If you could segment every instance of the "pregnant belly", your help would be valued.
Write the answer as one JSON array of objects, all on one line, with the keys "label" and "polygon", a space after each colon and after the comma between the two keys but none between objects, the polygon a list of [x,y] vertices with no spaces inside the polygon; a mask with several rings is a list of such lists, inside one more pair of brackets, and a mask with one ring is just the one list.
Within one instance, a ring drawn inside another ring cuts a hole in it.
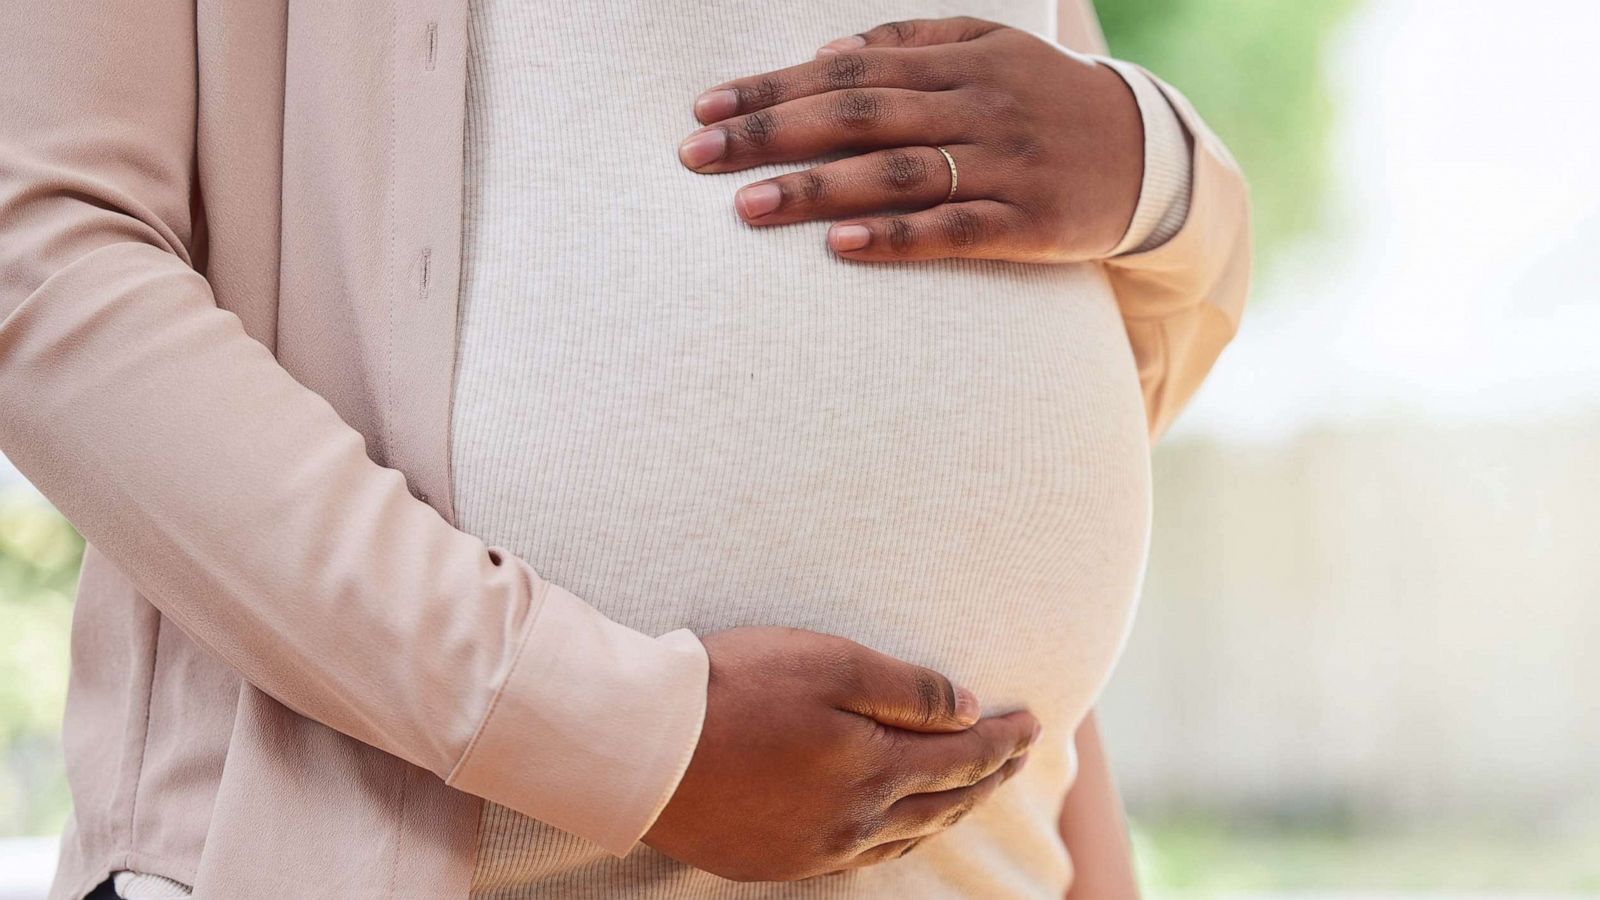
[{"label": "pregnant belly", "polygon": [[1148,466],[1139,393],[1121,324],[1098,269],[951,262],[886,270],[820,260],[805,288],[709,281],[685,289],[643,278],[552,288],[516,303],[491,303],[470,291],[462,325],[453,443],[457,511],[462,528],[510,551],[617,620],[653,635],[684,626],[701,634],[738,625],[788,625],[839,634],[941,670],[977,691],[990,707],[1024,703],[1053,718],[1080,714],[1108,672],[1125,630],[1144,555],[1148,513]]},{"label": "pregnant belly", "polygon": [[[976,692],[988,713],[1027,706],[1046,728],[1022,776],[940,839],[895,865],[852,870],[849,892],[856,896],[1059,897],[1068,866],[1053,824],[1072,776],[1071,733],[1108,676],[1127,628],[1148,539],[1149,477],[1141,398],[1120,318],[1098,269],[965,263],[892,267],[846,266],[826,257],[809,238],[764,234],[805,278],[752,280],[740,273],[775,269],[764,259],[689,259],[682,282],[620,262],[588,275],[552,263],[535,294],[510,282],[468,287],[462,321],[452,445],[457,515],[461,527],[516,554],[617,621],[653,635],[686,626],[701,635],[738,625],[785,625],[842,635],[906,660],[934,667]],[[621,861],[576,838],[488,803],[482,816],[475,892],[521,886],[540,896],[564,896],[592,883],[637,885],[640,898],[684,896],[809,898],[832,895],[810,880],[748,893],[642,847]]]},{"label": "pregnant belly", "polygon": [[[786,625],[837,634],[941,671],[975,691],[989,712],[1027,705],[1046,728],[1025,772],[947,834],[902,860],[826,881],[734,886],[640,847],[624,859],[504,809],[485,805],[476,883],[482,892],[522,885],[522,896],[574,896],[625,883],[634,897],[1061,897],[1068,866],[1054,823],[1071,774],[1070,733],[1107,677],[1127,627],[1147,542],[1149,478],[1142,406],[1123,326],[1099,268],[953,261],[899,265],[845,264],[825,250],[823,224],[746,228],[730,210],[735,188],[795,166],[709,176],[684,170],[672,150],[692,126],[687,99],[726,78],[788,66],[838,34],[876,22],[958,12],[926,2],[855,5],[827,0],[800,17],[775,4],[598,4],[591,15],[542,19],[537,28],[498,28],[480,15],[517,6],[474,3],[476,74],[469,89],[462,299],[451,454],[457,522],[626,625],[654,635],[685,626],[700,634],[740,625]],[[1046,31],[1053,4],[1007,0],[958,10]],[[560,48],[603,45],[617,52],[573,55]]]}]

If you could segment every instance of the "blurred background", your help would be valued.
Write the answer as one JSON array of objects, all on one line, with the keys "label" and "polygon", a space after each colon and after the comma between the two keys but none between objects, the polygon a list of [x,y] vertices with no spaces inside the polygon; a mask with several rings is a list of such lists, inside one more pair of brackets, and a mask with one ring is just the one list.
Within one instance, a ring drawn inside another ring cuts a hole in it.
[{"label": "blurred background", "polygon": [[[1194,404],[1155,454],[1157,524],[1139,620],[1101,711],[1152,898],[1600,896],[1600,654],[1600,441],[1600,52],[1600,1],[1568,0],[1099,0],[1112,52],[1143,63],[1185,91],[1232,148],[1253,183],[1260,266],[1244,327]],[[68,804],[57,736],[65,690],[72,587],[82,547],[73,530],[0,460],[0,899],[42,894]]]}]

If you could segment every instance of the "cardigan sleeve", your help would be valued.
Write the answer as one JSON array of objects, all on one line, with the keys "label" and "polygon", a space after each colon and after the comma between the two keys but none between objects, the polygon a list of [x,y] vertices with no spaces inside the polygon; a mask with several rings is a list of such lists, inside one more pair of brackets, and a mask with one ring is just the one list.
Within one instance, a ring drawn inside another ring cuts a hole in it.
[{"label": "cardigan sleeve", "polygon": [[1104,261],[1133,349],[1152,438],[1163,433],[1195,392],[1239,326],[1249,287],[1252,255],[1247,184],[1228,151],[1179,92],[1140,69],[1163,92],[1193,142],[1189,205],[1175,234],[1158,245],[1111,257]]},{"label": "cardigan sleeve", "polygon": [[1122,238],[1109,255],[1113,257],[1155,248],[1173,237],[1186,219],[1192,192],[1192,152],[1188,136],[1175,111],[1152,79],[1142,69],[1125,62],[1105,57],[1097,57],[1098,61],[1115,71],[1130,89],[1138,107],[1143,128],[1143,175],[1134,213]]},{"label": "cardigan sleeve", "polygon": [[402,473],[373,463],[362,437],[320,396],[299,384],[214,296],[194,260],[203,256],[195,178],[196,92],[195,6],[191,0],[60,0],[16,6],[7,18],[9,51],[0,55],[0,449],[162,613],[255,686],[299,713],[431,771],[448,783],[576,833],[622,856],[650,826],[677,785],[696,745],[704,713],[708,663],[704,647],[687,629],[654,638],[621,626],[502,550],[454,528],[408,492]]},{"label": "cardigan sleeve", "polygon": [[[1247,182],[1229,152],[1181,93],[1136,64],[1100,57],[1124,78],[1138,101],[1146,133],[1145,174],[1138,205],[1127,235],[1112,256],[1102,261],[1123,318],[1137,368],[1152,439],[1163,433],[1196,391],[1227,343],[1236,335],[1249,287],[1252,253]],[[1081,53],[1104,54],[1106,45],[1088,0],[1059,0],[1059,42]]]}]

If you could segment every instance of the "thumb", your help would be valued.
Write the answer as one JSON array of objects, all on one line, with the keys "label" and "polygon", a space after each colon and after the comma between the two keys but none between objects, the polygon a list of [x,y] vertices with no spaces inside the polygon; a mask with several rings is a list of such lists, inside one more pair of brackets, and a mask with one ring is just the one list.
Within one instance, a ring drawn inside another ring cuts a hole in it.
[{"label": "thumb", "polygon": [[819,57],[858,49],[897,47],[920,47],[969,41],[1001,28],[1001,24],[970,17],[953,17],[940,19],[923,19],[895,21],[879,25],[865,32],[834,40],[825,45],[816,52]]},{"label": "thumb", "polygon": [[847,664],[840,694],[834,702],[837,708],[873,719],[883,725],[921,732],[953,732],[966,730],[980,718],[978,699],[971,691],[956,687],[943,674],[858,645],[858,650]]}]

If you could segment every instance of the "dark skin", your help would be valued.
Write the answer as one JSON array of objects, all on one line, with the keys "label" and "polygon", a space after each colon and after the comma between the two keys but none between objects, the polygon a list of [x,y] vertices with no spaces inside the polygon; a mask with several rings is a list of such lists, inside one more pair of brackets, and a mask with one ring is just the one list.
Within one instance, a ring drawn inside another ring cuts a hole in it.
[{"label": "dark skin", "polygon": [[950,827],[1018,770],[1039,733],[1038,720],[1026,711],[979,719],[977,699],[932,670],[903,662],[842,638],[791,628],[747,627],[721,631],[703,638],[711,663],[706,714],[701,737],[681,784],[643,841],[669,856],[726,878],[742,881],[791,881],[871,864],[901,856],[924,838]]},{"label": "dark skin", "polygon": [[[829,246],[843,258],[865,261],[983,258],[1040,264],[1102,259],[1117,245],[1134,213],[1143,173],[1143,134],[1137,103],[1121,78],[1109,68],[1020,30],[969,17],[892,23],[828,44],[814,61],[721,84],[699,95],[695,116],[706,125],[680,145],[680,161],[698,172],[729,172],[767,163],[803,161],[845,150],[858,155],[742,187],[734,205],[745,222],[759,226],[838,218],[828,233]],[[951,181],[948,163],[935,147],[944,146],[958,165],[957,194],[946,203]]]},{"label": "dark skin", "polygon": [[[844,151],[858,155],[747,185],[735,195],[735,209],[753,227],[839,218],[828,232],[829,247],[841,257],[862,262],[963,257],[1050,264],[1104,258],[1121,241],[1137,203],[1143,167],[1142,125],[1136,102],[1118,74],[1025,32],[977,19],[955,18],[891,23],[825,45],[814,61],[713,86],[696,99],[693,112],[704,125],[678,149],[683,164],[699,172],[731,172],[767,163],[804,161]],[[1015,773],[1038,734],[1038,721],[1026,711],[977,720],[977,702],[936,673],[881,655],[841,638],[790,629],[743,628],[708,635],[711,675],[704,731],[685,776],[644,842],[679,860],[735,880],[794,880],[876,863],[904,854],[956,822]],[[938,145],[953,156],[960,176],[952,198],[949,166]]]}]

